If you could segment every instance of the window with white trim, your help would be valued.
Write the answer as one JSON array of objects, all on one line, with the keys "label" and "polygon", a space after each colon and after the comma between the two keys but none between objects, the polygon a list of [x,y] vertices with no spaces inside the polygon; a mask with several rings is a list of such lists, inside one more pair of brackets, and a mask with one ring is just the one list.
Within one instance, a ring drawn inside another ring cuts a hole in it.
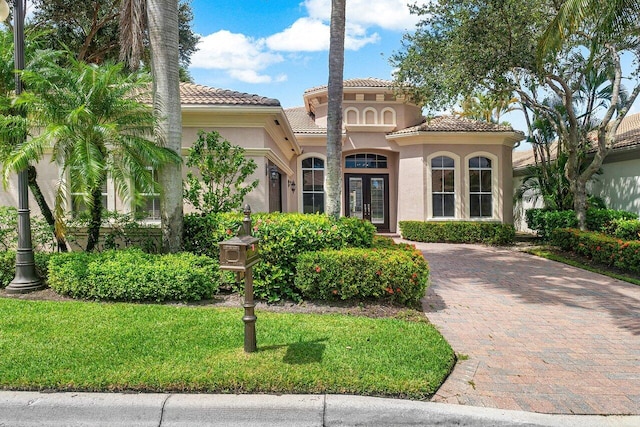
[{"label": "window with white trim", "polygon": [[455,217],[455,164],[454,159],[446,156],[438,156],[431,160],[432,196],[433,217]]},{"label": "window with white trim", "polygon": [[485,157],[478,156],[470,158],[468,162],[469,184],[469,197],[470,217],[474,218],[493,217],[492,167],[491,160]]},{"label": "window with white trim", "polygon": [[323,159],[315,157],[310,157],[302,160],[301,168],[302,174],[302,197],[303,213],[324,213],[325,209],[324,177],[325,173],[325,163]]},{"label": "window with white trim", "polygon": [[[153,192],[141,193],[142,202],[135,208],[136,216],[138,219],[155,221],[160,220],[160,193],[154,190]],[[157,182],[157,170],[150,167],[146,168],[150,171],[152,180],[153,182]]]}]

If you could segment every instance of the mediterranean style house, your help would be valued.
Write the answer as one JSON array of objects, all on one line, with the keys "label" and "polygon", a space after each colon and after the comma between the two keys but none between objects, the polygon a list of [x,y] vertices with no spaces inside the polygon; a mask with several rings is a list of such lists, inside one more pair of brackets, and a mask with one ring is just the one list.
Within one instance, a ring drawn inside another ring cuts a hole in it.
[{"label": "mediterranean style house", "polygon": [[[595,175],[588,187],[588,192],[592,195],[602,198],[608,208],[633,212],[640,214],[640,112],[628,116],[623,119],[616,134],[616,141],[610,153],[605,158],[599,174]],[[527,167],[535,164],[533,151],[514,151],[513,164],[513,172],[515,189],[519,187],[526,174]],[[516,218],[515,224],[517,229],[529,232],[523,214],[525,210],[534,207],[542,207],[541,201],[530,200],[519,203],[515,206]],[[589,152],[587,156],[594,154]]]},{"label": "mediterranean style house", "polygon": [[[399,220],[459,220],[513,222],[513,194],[512,149],[525,135],[508,127],[446,115],[425,120],[419,106],[393,91],[391,81],[369,78],[344,80],[343,121],[343,190],[342,215],[367,219],[381,232],[397,232]],[[183,156],[197,136],[199,130],[215,130],[232,143],[244,147],[247,156],[255,160],[258,167],[252,179],[259,178],[260,185],[246,197],[254,212],[291,212],[312,213],[324,211],[328,88],[323,86],[307,89],[303,95],[304,107],[283,109],[279,100],[192,84],[181,84],[181,96],[183,123]],[[46,159],[37,166],[40,183],[48,200],[53,201],[54,189],[60,177],[52,164]],[[107,209],[128,212],[132,209],[116,196],[112,183],[107,181],[103,195]],[[159,219],[158,194],[146,194],[146,205],[138,209],[151,221]],[[0,205],[17,205],[16,181],[11,181],[8,190],[1,194]],[[32,200],[30,206],[35,214],[38,208]],[[68,205],[79,210],[70,199]]]}]

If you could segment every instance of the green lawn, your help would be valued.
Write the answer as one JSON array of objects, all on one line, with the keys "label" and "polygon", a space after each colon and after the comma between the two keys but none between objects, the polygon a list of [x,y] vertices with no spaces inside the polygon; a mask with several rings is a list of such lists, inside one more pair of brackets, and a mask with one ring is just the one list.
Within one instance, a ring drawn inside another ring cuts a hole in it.
[{"label": "green lawn", "polygon": [[423,399],[433,394],[444,380],[454,364],[454,353],[441,335],[428,322],[414,322],[390,318],[376,319],[355,316],[296,314],[258,312],[257,333],[258,351],[249,355],[243,352],[242,309],[75,302],[49,302],[0,299],[0,388],[27,390],[135,391],[278,393],[346,393],[393,396]]}]

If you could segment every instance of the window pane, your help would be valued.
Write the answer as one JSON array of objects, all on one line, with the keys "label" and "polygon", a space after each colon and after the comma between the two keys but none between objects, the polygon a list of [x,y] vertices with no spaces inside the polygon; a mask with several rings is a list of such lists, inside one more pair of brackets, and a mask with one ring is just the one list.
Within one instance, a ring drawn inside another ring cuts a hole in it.
[{"label": "window pane", "polygon": [[314,202],[313,204],[314,208],[314,212],[323,213],[324,213],[324,194],[315,193],[314,196]]},{"label": "window pane", "polygon": [[443,211],[443,199],[444,195],[440,194],[433,194],[432,198],[433,200],[433,216],[436,217],[442,217],[444,212]]},{"label": "window pane", "polygon": [[442,162],[442,166],[448,168],[454,168],[455,164],[453,159],[445,156],[441,156]]},{"label": "window pane", "polygon": [[480,195],[470,195],[470,216],[473,217],[480,217]]},{"label": "window pane", "polygon": [[432,159],[431,164],[432,168],[438,168],[438,169],[442,168],[442,161],[443,157],[441,156],[440,156]]},{"label": "window pane", "polygon": [[479,192],[480,190],[480,180],[479,171],[475,170],[470,170],[469,173],[470,188],[470,192]]},{"label": "window pane", "polygon": [[309,169],[313,167],[313,158],[307,158],[303,160],[302,161],[302,168],[309,168]]},{"label": "window pane", "polygon": [[351,155],[352,156],[347,156],[345,162],[345,167],[348,168],[355,168],[356,166],[356,161],[355,156]]},{"label": "window pane", "polygon": [[455,215],[455,196],[452,194],[445,194],[447,195],[443,195],[444,201],[444,212],[443,216],[448,217],[454,217]]},{"label": "window pane", "polygon": [[303,195],[303,213],[315,213],[314,208],[314,194],[312,193],[306,193],[304,194]]},{"label": "window pane", "polygon": [[443,172],[442,170],[443,176],[444,188],[443,192],[454,192],[454,171],[452,170],[444,170]]},{"label": "window pane", "polygon": [[479,157],[474,157],[469,159],[469,168],[472,168],[477,169],[479,166]]},{"label": "window pane", "polygon": [[480,198],[481,212],[481,216],[484,217],[491,217],[492,215],[492,196],[490,195],[481,195]]},{"label": "window pane", "polygon": [[313,173],[313,190],[316,191],[324,191],[324,171],[322,170],[314,170]]},{"label": "window pane", "polygon": [[324,162],[322,159],[318,158],[313,158],[314,163],[313,164],[314,168],[319,169],[323,169],[324,167]]},{"label": "window pane", "polygon": [[387,168],[387,162],[386,158],[382,158],[385,160],[378,160],[377,168],[383,169]]},{"label": "window pane", "polygon": [[481,172],[481,191],[484,192],[488,192],[490,193],[492,188],[491,183],[491,170],[484,170],[482,171]]},{"label": "window pane", "polygon": [[303,191],[313,191],[313,183],[314,185],[313,178],[313,171],[311,170],[306,170],[304,171],[303,172]]},{"label": "window pane", "polygon": [[485,168],[491,168],[491,163],[490,159],[483,157],[479,157],[478,159],[480,167]]},{"label": "window pane", "polygon": [[443,175],[446,171],[438,170],[433,170],[432,173],[432,191],[435,192],[443,192]]}]

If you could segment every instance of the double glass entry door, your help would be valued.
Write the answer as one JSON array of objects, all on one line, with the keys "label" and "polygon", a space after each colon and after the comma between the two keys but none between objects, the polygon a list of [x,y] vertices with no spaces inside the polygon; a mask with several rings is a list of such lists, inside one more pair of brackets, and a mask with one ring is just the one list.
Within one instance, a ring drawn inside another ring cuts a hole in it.
[{"label": "double glass entry door", "polygon": [[389,232],[389,201],[388,174],[345,174],[347,216],[365,219],[375,225],[379,232]]}]

